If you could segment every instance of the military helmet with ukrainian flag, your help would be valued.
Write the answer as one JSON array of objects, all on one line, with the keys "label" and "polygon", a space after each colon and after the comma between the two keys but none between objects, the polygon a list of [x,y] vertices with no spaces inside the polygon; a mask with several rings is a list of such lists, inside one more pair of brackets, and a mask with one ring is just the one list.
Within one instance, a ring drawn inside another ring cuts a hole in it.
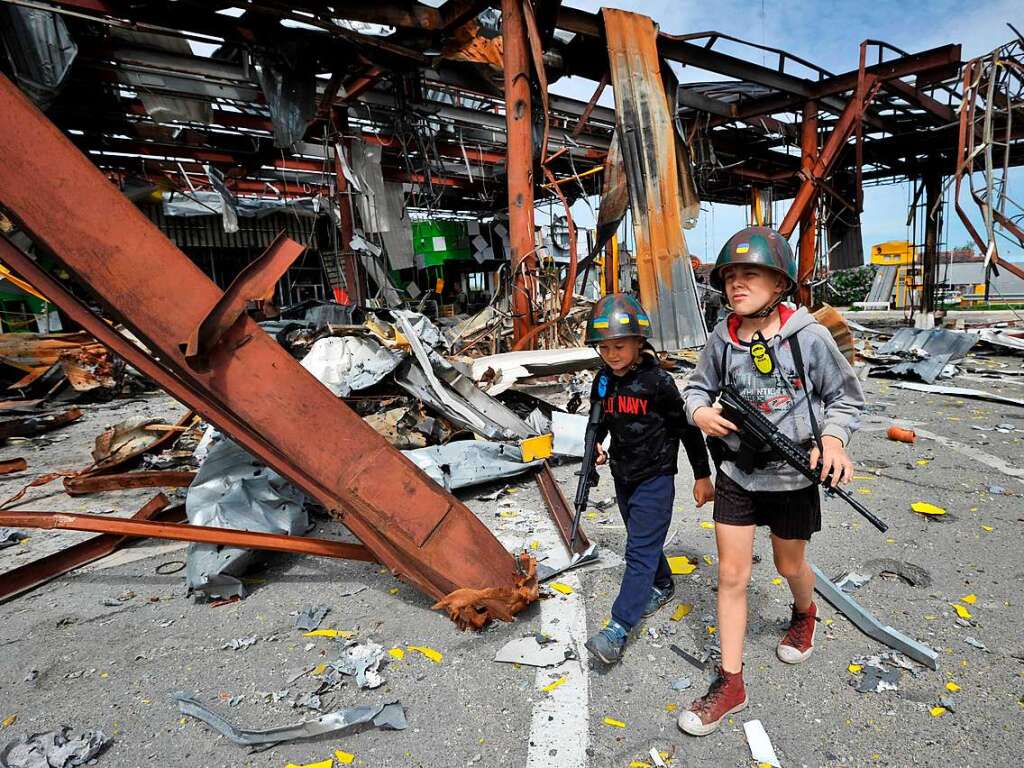
[{"label": "military helmet with ukrainian flag", "polygon": [[721,249],[710,277],[711,285],[718,290],[725,290],[721,272],[725,267],[735,264],[748,264],[761,266],[783,274],[790,282],[789,291],[797,286],[797,264],[788,241],[778,232],[770,227],[756,226],[743,229],[732,236]]},{"label": "military helmet with ukrainian flag", "polygon": [[651,324],[648,314],[634,297],[625,293],[614,293],[602,297],[595,305],[587,325],[585,342],[592,346],[606,340],[635,336],[649,338],[652,334]]}]

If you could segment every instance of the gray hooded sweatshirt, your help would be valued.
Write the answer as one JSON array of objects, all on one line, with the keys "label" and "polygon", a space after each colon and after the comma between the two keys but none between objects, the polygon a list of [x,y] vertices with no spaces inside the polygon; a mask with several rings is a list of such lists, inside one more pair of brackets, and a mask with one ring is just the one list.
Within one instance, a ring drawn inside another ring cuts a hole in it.
[{"label": "gray hooded sweatshirt", "polygon": [[[775,371],[764,375],[755,368],[748,346],[734,341],[730,333],[728,317],[716,326],[683,393],[687,417],[693,424],[693,414],[699,407],[711,405],[725,384],[730,383],[794,442],[810,449],[814,439],[806,401],[809,396],[821,434],[839,438],[845,446],[859,425],[858,418],[864,406],[863,390],[850,365],[840,352],[827,328],[818,323],[805,308],[800,308],[787,318],[778,335],[768,339],[768,346],[776,363]],[[731,461],[725,459],[719,469],[747,491],[790,491],[811,485],[805,477],[780,460],[748,474],[742,471]],[[798,338],[808,381],[802,384],[789,342],[796,333]],[[724,438],[728,448],[736,451],[741,441],[735,433]],[[726,376],[723,382],[723,357]]]}]

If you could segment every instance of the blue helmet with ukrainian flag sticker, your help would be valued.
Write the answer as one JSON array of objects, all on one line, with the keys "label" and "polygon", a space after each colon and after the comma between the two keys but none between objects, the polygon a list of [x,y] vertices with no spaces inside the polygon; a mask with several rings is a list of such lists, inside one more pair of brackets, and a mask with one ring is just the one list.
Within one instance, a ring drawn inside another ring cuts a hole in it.
[{"label": "blue helmet with ukrainian flag sticker", "polygon": [[722,248],[710,276],[711,285],[718,290],[725,290],[721,272],[725,267],[735,264],[747,264],[761,266],[777,272],[788,278],[790,291],[797,285],[797,263],[787,239],[770,227],[756,226],[746,228],[733,235]]},{"label": "blue helmet with ukrainian flag sticker", "polygon": [[602,341],[633,336],[648,338],[652,335],[650,319],[645,310],[633,296],[623,293],[616,293],[605,296],[598,301],[587,324],[585,343],[595,345]]}]

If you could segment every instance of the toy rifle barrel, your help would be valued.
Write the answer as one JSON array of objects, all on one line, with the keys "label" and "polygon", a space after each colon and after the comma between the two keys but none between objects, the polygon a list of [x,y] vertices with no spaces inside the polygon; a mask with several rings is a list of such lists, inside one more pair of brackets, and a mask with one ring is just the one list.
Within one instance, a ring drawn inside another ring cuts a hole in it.
[{"label": "toy rifle barrel", "polygon": [[599,399],[592,402],[584,439],[584,451],[574,503],[575,513],[570,536],[570,551],[575,547],[577,534],[582,516],[586,509],[588,504],[592,476],[595,471],[598,428],[603,416],[603,401]]},{"label": "toy rifle barrel", "polygon": [[731,386],[727,386],[722,392],[720,398],[724,407],[737,413],[740,417],[738,427],[743,431],[748,432],[755,442],[767,446],[791,466],[817,485],[824,485],[826,493],[831,493],[844,500],[881,532],[887,532],[888,525],[851,496],[849,492],[837,486],[833,487],[823,484],[819,473],[811,467],[808,454],[800,446],[796,445]]}]

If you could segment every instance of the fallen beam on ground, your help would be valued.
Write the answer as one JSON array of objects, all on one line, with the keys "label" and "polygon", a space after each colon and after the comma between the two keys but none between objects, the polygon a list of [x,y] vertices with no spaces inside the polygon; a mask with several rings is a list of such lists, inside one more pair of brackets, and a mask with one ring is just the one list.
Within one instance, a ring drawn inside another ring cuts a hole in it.
[{"label": "fallen beam on ground", "polygon": [[1024,407],[1024,400],[1012,398],[978,389],[926,384],[912,382],[893,383],[892,386],[902,389],[912,390],[926,393],[965,398],[992,402],[1020,407]]},{"label": "fallen beam on ground", "polygon": [[[551,471],[549,464],[544,462],[535,479],[539,490],[554,520],[565,545],[569,549],[571,542],[571,534],[573,522],[575,515],[574,511],[567,501]],[[575,547],[570,550],[570,556],[581,555],[590,548],[590,542],[582,529],[577,529]]]},{"label": "fallen beam on ground", "polygon": [[[309,495],[349,528],[394,573],[439,601],[456,591],[460,598],[458,611],[447,611],[460,626],[481,627],[494,615],[508,616],[538,597],[534,570],[512,556],[463,503],[441,489],[318,382],[248,316],[240,316],[209,352],[209,371],[190,369],[181,350],[225,295],[134,206],[8,79],[0,76],[0,202],[8,218],[94,292],[152,352],[152,358],[110,331],[33,261],[0,237],[7,265],[38,288],[102,342]],[[478,603],[466,602],[467,590],[487,593]]]},{"label": "fallen beam on ground", "polygon": [[[16,597],[60,576],[115,552],[127,541],[128,537],[115,534],[104,534],[58,552],[36,560],[4,573],[0,590],[0,602]],[[179,505],[168,509],[169,501],[162,493],[157,495],[132,516],[136,520],[156,520],[164,522],[179,522],[185,518],[184,509]]]},{"label": "fallen beam on ground", "polygon": [[107,491],[161,487],[175,488],[188,487],[196,476],[195,471],[162,470],[147,470],[115,474],[87,475],[65,478],[63,482],[65,491],[72,496],[78,496]]},{"label": "fallen beam on ground", "polygon": [[815,589],[822,597],[851,621],[860,630],[874,639],[904,654],[910,658],[933,669],[937,669],[938,652],[906,635],[893,627],[883,624],[868,611],[861,606],[853,597],[840,589],[816,566],[812,562],[811,567],[815,575]]},{"label": "fallen beam on ground", "polygon": [[26,470],[28,465],[26,460],[23,458],[16,458],[0,461],[0,475],[10,474]]},{"label": "fallen beam on ground", "polygon": [[66,411],[56,414],[36,416],[15,417],[0,421],[0,441],[13,437],[29,437],[51,431],[67,425],[76,421],[82,417],[82,412],[75,406]]},{"label": "fallen beam on ground", "polygon": [[128,537],[150,538],[214,544],[260,550],[312,555],[340,559],[376,562],[374,555],[364,545],[329,540],[174,523],[83,514],[20,510],[0,512],[0,524],[11,527],[57,530],[71,530],[115,534]]}]

